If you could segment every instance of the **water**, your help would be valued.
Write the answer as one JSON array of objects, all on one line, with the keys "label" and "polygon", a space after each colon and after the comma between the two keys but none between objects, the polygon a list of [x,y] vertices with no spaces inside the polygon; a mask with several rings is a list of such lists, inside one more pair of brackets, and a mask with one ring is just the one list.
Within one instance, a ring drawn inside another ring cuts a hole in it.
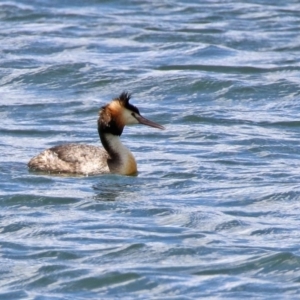
[{"label": "water", "polygon": [[[0,233],[1,259],[0,299],[197,299],[205,297],[209,299],[300,299],[300,231],[300,57],[300,5],[298,1],[186,1],[49,1],[0,1],[1,68],[0,89]],[[124,90],[133,92],[132,104],[138,106],[144,116],[165,126],[165,131],[139,126],[125,128],[122,139],[136,156],[139,172],[137,178],[112,175],[88,177],[66,177],[28,172],[26,165],[30,158],[46,148],[66,142],[99,144],[96,126],[98,109]]]}]

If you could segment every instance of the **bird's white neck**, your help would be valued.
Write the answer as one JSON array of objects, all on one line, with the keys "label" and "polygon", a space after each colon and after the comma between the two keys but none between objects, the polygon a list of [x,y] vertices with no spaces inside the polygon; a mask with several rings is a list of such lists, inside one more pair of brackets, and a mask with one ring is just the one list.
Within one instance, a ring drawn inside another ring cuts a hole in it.
[{"label": "bird's white neck", "polygon": [[101,141],[105,149],[108,153],[110,157],[107,162],[110,170],[112,173],[116,173],[126,175],[131,175],[137,173],[137,165],[134,157],[130,150],[125,146],[122,143],[119,136],[109,133],[101,134]]}]

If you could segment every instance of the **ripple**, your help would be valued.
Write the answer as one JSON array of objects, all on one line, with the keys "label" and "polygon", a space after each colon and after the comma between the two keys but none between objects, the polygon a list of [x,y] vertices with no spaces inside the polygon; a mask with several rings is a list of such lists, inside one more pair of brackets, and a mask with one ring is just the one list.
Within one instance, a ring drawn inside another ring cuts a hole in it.
[{"label": "ripple", "polygon": [[[131,299],[266,298],[296,298],[299,293],[299,152],[299,84],[299,4],[295,2],[257,3],[205,1],[201,4],[181,1],[158,2],[140,1],[114,2],[92,1],[87,5],[79,1],[32,1],[21,0],[0,3],[2,70],[0,97],[0,178],[1,286],[0,297],[7,299],[28,298],[51,299],[114,299],[119,297]],[[135,155],[140,173],[133,177],[110,175],[84,177],[54,176],[46,173],[28,172],[26,164],[32,156],[54,145],[71,142],[99,145],[97,122],[99,108],[125,89],[133,93],[133,102],[147,118],[166,125],[164,133],[142,126],[126,127],[121,138]]]}]

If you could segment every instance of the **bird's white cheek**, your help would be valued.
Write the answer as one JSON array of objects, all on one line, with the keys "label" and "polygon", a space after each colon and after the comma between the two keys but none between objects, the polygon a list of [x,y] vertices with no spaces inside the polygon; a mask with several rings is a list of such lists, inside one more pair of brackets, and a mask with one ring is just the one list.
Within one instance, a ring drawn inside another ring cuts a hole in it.
[{"label": "bird's white cheek", "polygon": [[123,113],[123,118],[124,122],[126,125],[133,124],[137,124],[139,123],[135,117],[133,117],[132,112],[126,109],[125,109]]}]

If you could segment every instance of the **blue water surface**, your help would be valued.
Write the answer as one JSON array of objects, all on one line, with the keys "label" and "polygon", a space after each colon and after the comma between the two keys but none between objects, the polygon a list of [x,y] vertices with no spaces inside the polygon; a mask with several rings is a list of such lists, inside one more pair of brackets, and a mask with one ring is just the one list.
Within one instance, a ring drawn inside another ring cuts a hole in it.
[{"label": "blue water surface", "polygon": [[[300,285],[300,69],[300,1],[163,1],[123,1],[20,0],[0,2],[0,263],[0,299],[225,299],[299,299]],[[144,116],[167,127],[165,131],[141,126],[126,127],[121,139],[135,155],[140,173],[134,177],[106,175],[84,177],[60,176],[29,172],[26,165],[29,159],[44,149],[68,142],[100,145],[96,124],[99,108],[124,91],[132,92],[132,101]]]}]

